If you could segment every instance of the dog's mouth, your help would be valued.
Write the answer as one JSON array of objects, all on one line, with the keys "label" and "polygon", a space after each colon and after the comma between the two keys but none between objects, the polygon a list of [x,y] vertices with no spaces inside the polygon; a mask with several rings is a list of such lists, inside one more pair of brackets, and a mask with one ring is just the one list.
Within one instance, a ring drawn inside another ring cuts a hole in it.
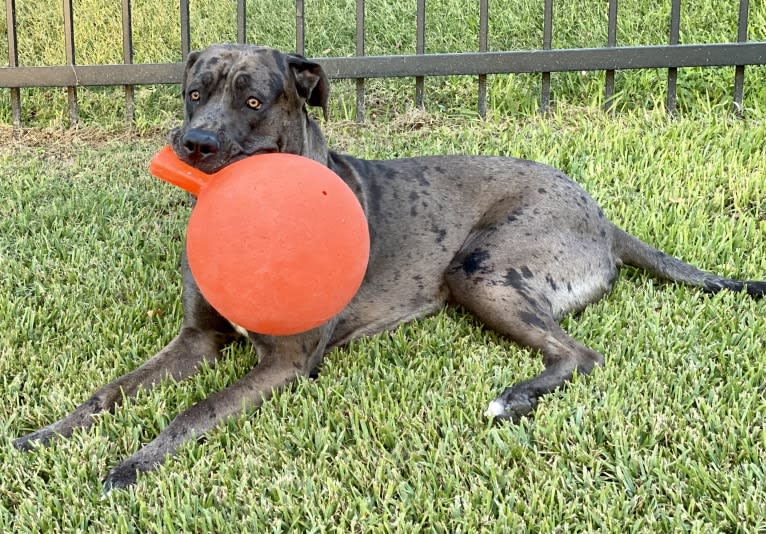
[{"label": "dog's mouth", "polygon": [[204,168],[204,162],[197,164],[191,164],[209,174],[215,173],[232,164],[252,156],[275,153],[280,151],[276,148],[262,148],[252,151],[242,152],[232,155],[221,161],[216,163],[212,170],[208,170]]},{"label": "dog's mouth", "polygon": [[240,143],[218,131],[212,130],[195,128],[188,130],[184,128],[177,128],[170,131],[169,142],[174,152],[181,160],[207,174],[213,174],[238,161],[254,155],[282,152],[282,143],[278,140],[257,137],[249,140],[245,143]]},{"label": "dog's mouth", "polygon": [[213,174],[236,162],[251,156],[265,154],[276,153],[281,152],[275,147],[265,147],[252,150],[242,150],[228,151],[225,153],[221,151],[203,158],[193,157],[186,153],[183,147],[178,147],[176,143],[172,143],[173,150],[180,159],[189,165],[198,169],[207,174]]}]

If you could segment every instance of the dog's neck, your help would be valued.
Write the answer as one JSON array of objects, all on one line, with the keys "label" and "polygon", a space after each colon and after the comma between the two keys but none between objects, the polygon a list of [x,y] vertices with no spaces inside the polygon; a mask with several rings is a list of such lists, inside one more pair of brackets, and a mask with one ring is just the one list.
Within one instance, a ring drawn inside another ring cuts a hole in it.
[{"label": "dog's neck", "polygon": [[315,160],[324,165],[328,164],[327,154],[328,150],[324,136],[315,120],[312,119],[304,107],[304,113],[302,114],[303,138],[303,144],[301,152],[302,156]]}]

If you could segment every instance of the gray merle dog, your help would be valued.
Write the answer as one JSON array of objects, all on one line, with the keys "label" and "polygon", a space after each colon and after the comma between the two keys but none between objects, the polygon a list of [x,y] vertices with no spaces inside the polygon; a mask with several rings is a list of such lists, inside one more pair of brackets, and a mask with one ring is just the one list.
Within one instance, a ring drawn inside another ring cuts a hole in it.
[{"label": "gray merle dog", "polygon": [[368,217],[371,240],[370,262],[362,286],[350,304],[331,321],[300,335],[276,337],[247,332],[228,322],[203,299],[182,257],[184,322],[177,337],[142,366],[103,387],[63,419],[14,441],[17,448],[28,449],[92,424],[94,415],[112,409],[140,388],[150,388],[166,375],[179,380],[194,374],[203,363],[215,364],[223,345],[239,333],[249,336],[258,353],[258,364],[237,382],[178,415],[156,438],[111,471],[104,484],[107,489],[131,485],[139,472],[155,469],[185,441],[199,436],[244,408],[256,408],[275,391],[314,371],[330,348],[434,312],[451,302],[473,313],[489,327],[520,344],[539,350],[546,368],[537,376],[510,386],[489,404],[488,413],[495,418],[515,420],[532,412],[541,396],[565,385],[575,373],[587,373],[604,362],[602,355],[576,341],[560,328],[557,320],[601,298],[611,287],[622,264],[638,267],[662,278],[697,286],[707,291],[734,290],[760,297],[766,293],[766,281],[735,281],[704,272],[655,249],[610,223],[590,196],[563,173],[539,163],[512,158],[469,156],[424,157],[386,161],[367,161],[329,151],[318,126],[307,113],[307,105],[327,109],[329,84],[320,64],[268,48],[243,45],[217,45],[189,55],[184,76],[185,119],[182,126],[169,135],[174,150],[183,160],[209,173],[249,155],[268,152],[288,152],[312,158],[336,172],[357,195]]}]

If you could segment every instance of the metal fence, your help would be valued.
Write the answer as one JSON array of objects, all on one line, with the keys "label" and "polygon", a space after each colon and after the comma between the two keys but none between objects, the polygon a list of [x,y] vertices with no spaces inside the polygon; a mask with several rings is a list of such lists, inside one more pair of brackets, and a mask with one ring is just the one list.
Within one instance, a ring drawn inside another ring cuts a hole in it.
[{"label": "metal fence", "polygon": [[[356,79],[356,117],[362,121],[365,111],[365,79],[387,77],[416,77],[415,101],[418,106],[424,105],[424,76],[476,75],[478,79],[478,110],[483,117],[486,111],[487,93],[486,76],[490,74],[541,73],[541,111],[547,111],[551,104],[551,73],[570,71],[605,71],[604,93],[606,109],[611,109],[615,90],[614,77],[616,69],[668,68],[667,108],[670,113],[675,113],[677,69],[683,67],[735,66],[733,105],[738,115],[743,109],[745,66],[766,64],[766,42],[747,41],[749,0],[740,0],[737,39],[730,43],[679,45],[679,24],[681,13],[681,0],[672,0],[668,45],[617,47],[618,0],[608,0],[608,38],[605,48],[552,49],[554,0],[544,0],[542,49],[488,52],[488,0],[481,0],[478,38],[479,52],[425,54],[425,0],[417,0],[416,35],[416,53],[412,55],[382,56],[366,56],[364,27],[365,1],[356,0],[356,56],[313,58],[321,63],[331,79]],[[72,0],[63,0],[66,64],[58,66],[19,67],[16,34],[15,0],[5,0],[6,8],[9,66],[0,70],[0,87],[10,88],[13,123],[18,128],[21,124],[21,87],[67,87],[68,107],[72,124],[78,121],[77,86],[125,86],[127,120],[132,120],[134,111],[133,85],[172,84],[181,82],[183,63],[161,64],[133,64],[131,0],[122,0],[122,29],[123,63],[114,65],[77,65],[76,60]],[[181,46],[183,58],[190,52],[189,0],[180,0]],[[305,53],[304,0],[295,0],[296,52]],[[237,40],[245,43],[247,13],[245,0],[237,0]]]}]

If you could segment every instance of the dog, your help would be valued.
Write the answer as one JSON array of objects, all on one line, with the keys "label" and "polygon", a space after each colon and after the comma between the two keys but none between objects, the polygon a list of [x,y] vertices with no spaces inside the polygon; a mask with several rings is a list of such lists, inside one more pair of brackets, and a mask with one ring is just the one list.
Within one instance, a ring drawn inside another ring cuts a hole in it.
[{"label": "dog", "polygon": [[737,281],[707,273],[651,247],[611,223],[591,197],[562,172],[537,162],[503,157],[461,156],[422,157],[385,161],[367,161],[330,151],[316,121],[311,118],[306,107],[320,108],[327,117],[329,83],[320,63],[265,47],[226,44],[189,54],[183,75],[184,123],[169,134],[170,145],[181,159],[209,174],[249,155],[273,152],[295,153],[320,162],[339,175],[357,196],[368,219],[371,244],[368,268],[360,289],[344,310],[321,326],[297,335],[278,337],[248,332],[224,319],[202,296],[183,256],[181,260],[184,318],[179,334],[162,350],[138,368],[103,387],[63,419],[14,441],[15,446],[25,450],[93,424],[93,415],[113,409],[141,388],[150,388],[167,375],[178,381],[194,374],[203,364],[214,365],[223,346],[238,335],[246,335],[258,351],[258,364],[232,386],[209,396],[176,417],[157,437],[113,469],[104,482],[106,490],[133,485],[139,473],[153,470],[186,441],[200,436],[229,417],[258,407],[276,391],[315,371],[328,349],[438,311],[448,304],[460,305],[497,332],[542,354],[543,372],[509,387],[488,405],[489,416],[515,421],[532,413],[541,396],[563,387],[575,373],[586,374],[605,362],[602,355],[567,335],[557,321],[599,299],[611,289],[621,264],[639,267],[660,278],[697,286],[708,292],[744,291],[756,298],[766,294],[766,281]]}]

